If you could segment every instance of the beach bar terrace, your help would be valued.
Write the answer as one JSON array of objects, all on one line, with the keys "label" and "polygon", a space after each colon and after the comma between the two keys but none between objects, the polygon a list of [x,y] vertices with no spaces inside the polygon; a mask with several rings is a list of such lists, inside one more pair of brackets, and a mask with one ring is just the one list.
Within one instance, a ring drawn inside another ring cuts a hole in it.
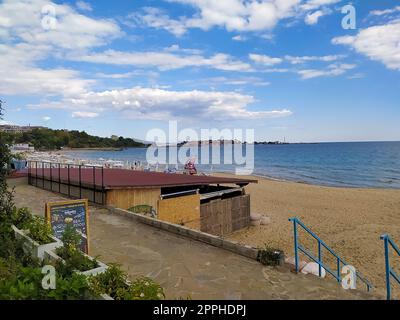
[{"label": "beach bar terrace", "polygon": [[190,228],[217,235],[224,235],[248,226],[250,222],[250,195],[246,194],[244,187],[250,183],[257,183],[257,180],[243,179],[200,175],[194,176],[182,174],[151,172],[120,169],[108,169],[104,167],[63,164],[33,161],[28,163],[28,180],[31,185],[55,192],[67,195],[72,198],[85,198],[96,204],[113,206],[119,208],[150,215],[161,220],[186,226]]}]

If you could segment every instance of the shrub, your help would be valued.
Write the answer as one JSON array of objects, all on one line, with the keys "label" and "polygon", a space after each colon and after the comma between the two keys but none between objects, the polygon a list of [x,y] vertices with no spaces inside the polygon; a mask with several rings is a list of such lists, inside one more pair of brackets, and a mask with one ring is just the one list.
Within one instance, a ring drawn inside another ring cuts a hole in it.
[{"label": "shrub", "polygon": [[128,211],[130,211],[134,213],[138,213],[150,216],[154,218],[157,216],[156,212],[152,206],[148,205],[138,205],[128,209]]},{"label": "shrub", "polygon": [[51,226],[41,217],[35,216],[30,220],[24,222],[21,227],[22,229],[27,231],[27,235],[37,242],[41,245],[50,243],[54,241],[52,237],[53,233]]},{"label": "shrub", "polygon": [[89,277],[89,286],[91,290],[96,296],[100,296],[102,294],[107,294],[114,298],[117,296],[117,291],[121,289],[127,289],[128,285],[127,284],[127,275],[121,270],[120,265],[116,264],[110,264],[108,269],[103,273],[93,276]]},{"label": "shrub", "polygon": [[270,248],[266,246],[265,248],[258,251],[257,261],[261,262],[263,265],[272,266],[280,266],[283,264],[284,260],[284,255],[283,251],[276,249]]},{"label": "shrub", "polygon": [[164,289],[151,279],[146,277],[140,277],[130,284],[129,284],[127,275],[121,269],[120,265],[116,264],[110,264],[109,268],[103,273],[90,277],[88,281],[90,290],[96,295],[107,294],[116,300],[160,300],[165,298]]},{"label": "shrub", "polygon": [[156,283],[152,279],[145,277],[140,277],[133,282],[127,289],[120,288],[117,292],[117,300],[161,300],[165,298],[165,295],[162,287]]},{"label": "shrub", "polygon": [[96,268],[99,265],[96,259],[92,260],[83,254],[79,249],[79,245],[81,240],[81,236],[79,234],[72,225],[68,225],[65,229],[62,237],[63,247],[57,249],[56,252],[64,261],[64,263],[62,262],[57,263],[57,267],[60,272],[65,275],[71,275],[75,270],[81,271],[85,271]]},{"label": "shrub", "polygon": [[12,221],[15,226],[21,229],[23,228],[23,226],[30,222],[33,218],[32,214],[31,213],[28,208],[19,208],[21,209],[14,208],[12,216]]},{"label": "shrub", "polygon": [[0,300],[77,300],[84,299],[88,288],[86,277],[78,274],[72,274],[71,277],[63,277],[56,273],[56,288],[53,290],[47,290],[43,289],[42,284],[43,275],[40,268],[26,267],[19,267],[13,275],[0,282]]}]

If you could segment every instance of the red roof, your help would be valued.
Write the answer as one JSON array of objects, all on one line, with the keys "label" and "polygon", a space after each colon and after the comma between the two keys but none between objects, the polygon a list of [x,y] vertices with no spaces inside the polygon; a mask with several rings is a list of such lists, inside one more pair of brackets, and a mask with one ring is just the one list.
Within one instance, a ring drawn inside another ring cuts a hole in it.
[{"label": "red roof", "polygon": [[[139,188],[162,187],[170,187],[196,185],[229,184],[246,185],[250,183],[257,183],[257,180],[220,177],[210,176],[203,176],[201,175],[193,176],[181,174],[150,172],[138,171],[122,169],[104,169],[102,174],[102,169],[81,168],[81,178],[82,184],[94,185],[99,186],[103,186],[108,189],[125,188]],[[50,173],[50,169],[44,169],[43,173],[41,168],[37,170],[37,174],[39,178],[44,175],[48,180],[51,176],[54,182],[59,180],[59,172],[62,181],[67,183],[69,175],[69,181],[75,184],[79,183],[79,168],[70,168],[68,176],[68,169],[64,168],[53,168]],[[31,168],[31,175],[36,176],[36,169]]]}]

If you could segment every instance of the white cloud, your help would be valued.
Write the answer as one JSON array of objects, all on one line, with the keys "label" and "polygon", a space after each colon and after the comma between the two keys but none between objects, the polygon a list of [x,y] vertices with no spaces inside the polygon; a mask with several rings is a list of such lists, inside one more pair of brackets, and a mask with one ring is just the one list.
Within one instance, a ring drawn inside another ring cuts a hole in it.
[{"label": "white cloud", "polygon": [[[111,20],[90,18],[78,13],[71,6],[55,4],[46,0],[25,0],[17,1],[5,0],[0,5],[0,35],[2,41],[0,45],[0,93],[7,95],[20,95],[22,89],[25,96],[36,95],[43,99],[35,105],[27,105],[32,108],[59,108],[71,110],[73,118],[95,118],[105,111],[120,113],[128,118],[153,119],[180,118],[185,119],[198,119],[206,121],[211,118],[216,120],[272,118],[290,116],[292,112],[285,108],[277,108],[272,110],[252,111],[248,106],[256,101],[253,96],[232,92],[200,91],[175,91],[157,88],[145,88],[139,87],[106,91],[95,91],[96,80],[82,78],[81,72],[63,67],[42,67],[41,64],[50,58],[98,63],[144,67],[155,67],[161,70],[165,70],[189,67],[203,67],[221,70],[247,72],[254,71],[249,63],[243,62],[229,55],[220,53],[209,56],[203,55],[199,50],[183,49],[175,45],[160,51],[140,52],[125,52],[113,50],[107,50],[103,52],[93,52],[95,47],[108,43],[113,39],[123,34],[116,23]],[[44,30],[41,25],[41,7],[50,4],[56,8],[58,22],[54,30]],[[240,78],[236,80],[230,79],[232,84],[239,85],[252,82],[256,85],[268,85],[266,81]],[[282,59],[263,56],[258,62],[268,65],[276,64]],[[286,6],[282,0],[274,0],[275,11],[285,11]],[[124,74],[110,74],[111,78],[128,78],[132,73],[128,72]],[[253,16],[251,24],[257,23]]]},{"label": "white cloud", "polygon": [[73,112],[74,117],[95,117],[104,111],[122,114],[124,118],[135,119],[148,119],[155,120],[178,119],[190,119],[198,121],[209,121],[209,119],[220,120],[239,120],[267,118],[275,118],[291,116],[292,112],[286,108],[266,111],[254,111],[248,110],[248,106],[256,101],[253,96],[232,92],[200,91],[196,90],[190,91],[175,91],[156,88],[150,88],[136,87],[131,89],[114,90],[99,92],[89,92],[76,97],[53,103],[45,103],[35,106],[37,108],[59,108],[77,110]]},{"label": "white cloud", "polygon": [[205,85],[219,86],[223,85],[242,86],[246,85],[253,86],[267,86],[271,84],[271,83],[259,77],[239,77],[237,78],[220,76],[218,77],[212,77],[200,79],[190,80],[185,80],[181,82],[185,84],[190,84],[196,86],[200,85],[198,84]]},{"label": "white cloud", "polygon": [[391,9],[381,10],[374,10],[370,12],[370,15],[380,16],[385,15],[391,14],[393,13],[400,12],[400,6],[397,6]]},{"label": "white cloud", "polygon": [[327,69],[309,69],[299,70],[298,73],[301,77],[303,79],[310,79],[320,77],[328,77],[337,76],[345,74],[348,70],[354,69],[357,66],[353,64],[347,64],[341,63],[343,64],[333,64],[329,65]]},{"label": "white cloud", "polygon": [[271,66],[282,63],[283,59],[274,57],[266,56],[268,55],[253,54],[249,54],[249,58],[253,61],[257,63],[262,64],[267,66]]},{"label": "white cloud", "polygon": [[358,52],[367,56],[372,60],[382,62],[388,69],[400,70],[400,21],[395,21],[387,24],[370,27],[359,31],[357,35],[353,36],[349,36],[337,37],[332,40],[332,44],[338,44],[350,46]]},{"label": "white cloud", "polygon": [[186,31],[186,27],[184,22],[178,20],[170,19],[167,14],[164,13],[164,11],[158,8],[150,7],[144,7],[142,13],[133,13],[128,16],[128,19],[133,19],[137,24],[152,27],[158,29],[164,29],[173,34],[177,36],[182,36]]},{"label": "white cloud", "polygon": [[[19,1],[5,0],[0,5],[0,59],[1,63],[0,74],[1,79],[0,86],[0,93],[8,95],[21,94],[21,87],[25,95],[58,96],[67,96],[79,94],[88,90],[94,84],[93,80],[82,79],[77,71],[59,67],[50,68],[39,67],[38,63],[50,57],[60,58],[66,52],[73,50],[86,50],[105,43],[122,34],[118,26],[113,21],[102,19],[93,19],[80,14],[68,5],[61,5],[45,0],[27,0]],[[48,31],[42,27],[42,8],[50,5],[55,11],[57,22],[54,29]]]},{"label": "white cloud", "polygon": [[294,56],[286,55],[284,59],[290,62],[290,63],[295,65],[313,61],[328,62],[332,62],[341,59],[345,57],[344,55],[336,55],[316,56]]},{"label": "white cloud", "polygon": [[206,57],[195,54],[177,54],[169,52],[127,52],[111,50],[107,50],[99,53],[91,53],[75,55],[70,55],[68,58],[72,60],[96,63],[119,65],[128,65],[140,67],[155,67],[161,70],[169,70],[190,67],[206,67],[220,70],[231,71],[237,71],[248,72],[253,70],[249,64],[235,59],[229,55],[220,53],[210,57]]},{"label": "white cloud", "polygon": [[246,41],[247,39],[247,38],[241,35],[237,35],[233,37],[232,36],[232,40],[237,41]]},{"label": "white cloud", "polygon": [[318,10],[317,11],[307,14],[305,18],[305,23],[309,25],[314,25],[318,23],[320,17],[321,18],[323,16],[327,14],[327,12],[326,11]]},{"label": "white cloud", "polygon": [[343,0],[309,0],[300,6],[302,10],[314,10],[324,6],[332,5],[338,3]]},{"label": "white cloud", "polygon": [[0,59],[1,63],[0,72],[0,93],[6,95],[21,94],[21,88],[23,88],[23,93],[27,95],[32,94],[38,94],[43,96],[60,95],[75,95],[83,92],[89,88],[94,81],[81,79],[78,72],[72,70],[60,68],[52,69],[43,69],[35,66],[34,62],[46,56],[49,48],[24,44],[20,44],[13,46],[0,44]]},{"label": "white cloud", "polygon": [[164,29],[174,34],[179,36],[183,34],[190,28],[199,28],[205,30],[218,26],[226,28],[229,31],[259,31],[272,29],[280,20],[294,15],[295,8],[302,0],[273,0],[262,2],[254,0],[247,1],[241,0],[210,1],[200,0],[170,0],[173,2],[178,2],[184,4],[190,5],[197,11],[192,17],[181,17],[178,19],[171,19],[164,12],[154,8],[144,8],[144,12],[139,14],[136,13],[132,16],[138,21],[152,27]]},{"label": "white cloud", "polygon": [[127,72],[125,73],[112,73],[108,74],[102,73],[96,73],[96,77],[110,79],[125,79],[130,78],[137,75],[135,72]]},{"label": "white cloud", "polygon": [[8,121],[2,120],[0,118],[0,125],[14,125],[14,123]]},{"label": "white cloud", "polygon": [[346,77],[349,79],[360,79],[365,77],[365,74],[361,73],[357,73],[353,75]]},{"label": "white cloud", "polygon": [[[68,5],[61,5],[45,0],[26,0],[22,1],[6,0],[0,4],[0,35],[7,39],[18,39],[30,44],[41,45],[51,45],[56,48],[77,49],[88,48],[104,44],[117,37],[121,36],[122,32],[117,24],[110,20],[102,19],[93,19],[78,13]],[[42,25],[43,18],[42,9],[46,6],[50,6],[54,9],[56,16],[55,29],[45,30]]]},{"label": "white cloud", "polygon": [[[270,31],[282,20],[291,18],[296,19],[304,14],[311,13],[305,21],[315,24],[321,16],[332,12],[326,8],[342,0],[267,0],[263,1],[255,0],[227,0],[221,1],[199,0],[167,0],[170,2],[175,2],[186,5],[190,5],[196,12],[190,16],[181,16],[175,19],[169,17],[164,11],[157,8],[149,7],[143,8],[141,12],[136,12],[128,16],[138,25],[144,25],[160,29],[164,29],[177,36],[181,36],[186,33],[189,28],[198,28],[204,30],[208,30],[214,27],[222,27],[229,31],[251,32]],[[310,13],[310,11],[317,11],[318,12]]]},{"label": "white cloud", "polygon": [[72,115],[73,118],[95,118],[99,116],[99,113],[94,112],[82,111],[75,111],[77,112],[73,112]]},{"label": "white cloud", "polygon": [[46,122],[47,122],[51,120],[51,117],[47,116],[45,116],[41,119]]},{"label": "white cloud", "polygon": [[86,2],[82,1],[77,1],[76,3],[76,7],[81,10],[84,11],[91,11],[93,10],[90,4]]}]

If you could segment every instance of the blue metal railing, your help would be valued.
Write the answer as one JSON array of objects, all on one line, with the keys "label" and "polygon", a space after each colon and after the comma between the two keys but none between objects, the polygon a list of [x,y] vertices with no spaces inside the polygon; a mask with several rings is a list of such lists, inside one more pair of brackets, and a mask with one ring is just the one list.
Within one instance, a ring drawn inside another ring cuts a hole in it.
[{"label": "blue metal railing", "polygon": [[[293,223],[294,229],[294,242],[295,260],[295,264],[296,272],[299,272],[299,250],[303,253],[309,258],[315,262],[319,265],[319,275],[321,278],[322,271],[322,267],[340,283],[342,281],[341,276],[341,266],[349,265],[345,261],[338,256],[331,248],[322,241],[319,237],[303,224],[301,220],[295,217],[288,220]],[[318,246],[318,257],[316,257],[311,253],[303,246],[299,243],[298,234],[298,225],[303,229],[315,239],[317,240]],[[332,270],[323,262],[322,253],[322,248],[324,248],[336,258],[337,271]],[[374,286],[362,275],[358,272],[356,272],[356,276],[366,285],[367,291],[370,291]]]},{"label": "blue metal railing", "polygon": [[390,281],[392,276],[400,285],[400,278],[395,271],[391,268],[390,264],[389,253],[389,245],[393,248],[396,253],[400,256],[400,250],[398,246],[392,240],[389,235],[386,234],[381,236],[381,238],[384,242],[385,258],[386,280],[387,294],[387,300],[391,300],[391,288]]}]

